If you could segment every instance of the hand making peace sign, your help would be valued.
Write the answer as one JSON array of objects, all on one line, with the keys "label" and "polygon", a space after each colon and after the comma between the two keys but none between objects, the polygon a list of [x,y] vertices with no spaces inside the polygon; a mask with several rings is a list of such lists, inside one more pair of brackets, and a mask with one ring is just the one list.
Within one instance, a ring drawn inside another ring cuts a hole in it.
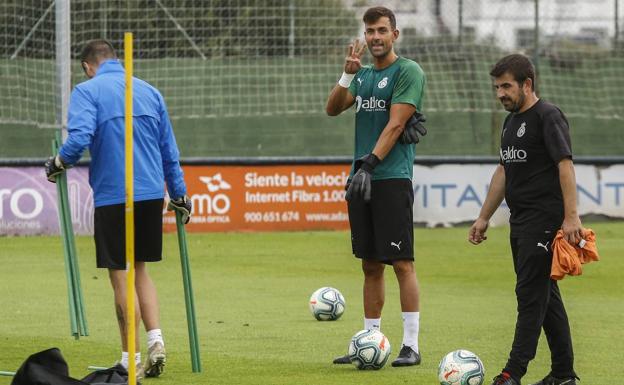
[{"label": "hand making peace sign", "polygon": [[358,38],[353,43],[349,45],[348,49],[348,53],[345,62],[344,72],[348,74],[356,74],[362,66],[360,59],[366,49],[366,45],[363,41],[361,44]]}]

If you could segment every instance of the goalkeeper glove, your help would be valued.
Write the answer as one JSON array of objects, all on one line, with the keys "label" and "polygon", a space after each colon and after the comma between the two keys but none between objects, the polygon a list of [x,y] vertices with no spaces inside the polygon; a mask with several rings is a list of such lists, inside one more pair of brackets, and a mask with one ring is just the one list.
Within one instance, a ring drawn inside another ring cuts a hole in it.
[{"label": "goalkeeper glove", "polygon": [[415,112],[408,120],[405,125],[405,127],[398,141],[403,144],[408,144],[419,143],[419,136],[426,136],[427,131],[423,124],[426,120],[425,116],[419,112]]},{"label": "goalkeeper glove", "polygon": [[56,177],[60,175],[61,173],[65,171],[66,167],[59,155],[54,156],[49,158],[45,163],[45,170],[46,176],[49,182],[56,183]]},{"label": "goalkeeper glove", "polygon": [[348,201],[355,198],[363,199],[365,202],[369,202],[371,198],[371,181],[374,168],[380,163],[380,159],[375,154],[370,153],[355,161],[355,173],[351,180],[346,193],[345,198]]},{"label": "goalkeeper glove", "polygon": [[188,197],[184,196],[179,198],[170,200],[167,206],[167,211],[176,211],[181,213],[181,220],[185,225],[190,221],[190,217],[192,209],[192,204]]}]

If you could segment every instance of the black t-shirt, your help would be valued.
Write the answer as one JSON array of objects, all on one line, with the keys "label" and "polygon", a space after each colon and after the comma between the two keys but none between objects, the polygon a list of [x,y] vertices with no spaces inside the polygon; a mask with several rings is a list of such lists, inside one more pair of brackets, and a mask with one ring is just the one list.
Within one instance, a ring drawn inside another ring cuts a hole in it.
[{"label": "black t-shirt", "polygon": [[571,144],[567,119],[559,108],[540,99],[529,109],[521,113],[510,113],[505,120],[501,137],[500,162],[505,168],[505,200],[511,211],[511,237],[524,237],[538,235],[558,230],[562,224],[564,213],[562,194],[559,178],[558,163],[565,158],[572,158]]}]

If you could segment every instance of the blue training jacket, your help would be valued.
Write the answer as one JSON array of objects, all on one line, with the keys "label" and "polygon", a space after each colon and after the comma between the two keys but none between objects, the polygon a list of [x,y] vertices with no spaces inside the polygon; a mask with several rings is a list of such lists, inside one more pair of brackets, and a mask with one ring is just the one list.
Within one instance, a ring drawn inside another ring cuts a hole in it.
[{"label": "blue training jacket", "polygon": [[[125,71],[118,60],[107,60],[101,64],[93,78],[77,85],[72,92],[68,112],[68,137],[59,153],[63,161],[68,164],[76,163],[88,145],[91,156],[89,182],[94,193],[95,207],[125,203],[125,147]],[[134,195],[134,200],[139,201],[164,198],[164,180],[171,198],[178,198],[186,195],[186,187],[183,178],[183,173],[179,164],[179,153],[164,100],[158,90],[146,82],[133,77]]]}]

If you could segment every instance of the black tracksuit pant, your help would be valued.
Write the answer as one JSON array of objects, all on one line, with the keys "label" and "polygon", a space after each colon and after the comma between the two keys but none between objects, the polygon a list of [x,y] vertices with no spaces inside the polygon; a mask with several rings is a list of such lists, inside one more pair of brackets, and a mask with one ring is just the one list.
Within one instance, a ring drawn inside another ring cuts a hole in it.
[{"label": "black tracksuit pant", "polygon": [[517,278],[516,288],[517,304],[517,318],[515,334],[509,359],[504,370],[518,381],[526,374],[528,364],[535,356],[541,329],[545,332],[551,353],[552,373],[555,377],[561,378],[576,377],[573,367],[573,351],[569,324],[558,286],[556,281],[550,279],[552,256],[551,247],[553,236],[541,236],[543,237],[519,238],[510,238],[515,271]]}]

